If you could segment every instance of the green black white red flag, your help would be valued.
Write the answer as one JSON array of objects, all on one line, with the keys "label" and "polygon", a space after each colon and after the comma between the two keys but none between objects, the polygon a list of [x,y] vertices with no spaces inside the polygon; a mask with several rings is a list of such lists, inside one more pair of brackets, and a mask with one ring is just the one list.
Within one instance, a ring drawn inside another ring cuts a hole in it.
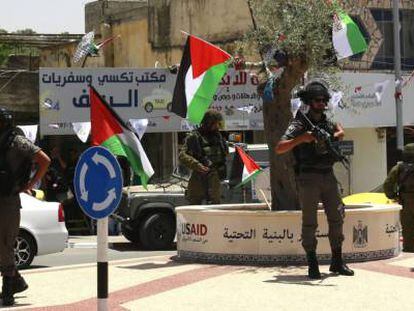
[{"label": "green black white red flag", "polygon": [[196,37],[189,35],[186,43],[177,78],[173,98],[171,111],[195,124],[200,124],[206,111],[209,107],[217,90],[219,83],[224,75],[227,71],[229,61],[231,57],[228,53],[209,43]]},{"label": "green black white red flag", "polygon": [[89,87],[90,107],[91,131],[91,144],[95,146],[100,145],[111,151],[114,155],[126,157],[135,174],[139,175],[141,180],[142,185],[146,188],[149,179],[154,173],[152,166],[138,138],[134,132],[118,115],[93,87]]},{"label": "green black white red flag", "polygon": [[364,52],[367,48],[367,44],[364,37],[357,24],[352,20],[350,16],[343,11],[339,9],[338,10],[334,17],[334,21],[332,33],[332,37],[333,43],[338,59],[346,58],[356,54]]},{"label": "green black white red flag", "polygon": [[241,147],[237,146],[235,148],[235,153],[232,166],[232,170],[230,179],[230,183],[236,187],[240,187],[251,181],[253,179],[262,171],[261,167],[255,162],[253,158],[248,155]]}]

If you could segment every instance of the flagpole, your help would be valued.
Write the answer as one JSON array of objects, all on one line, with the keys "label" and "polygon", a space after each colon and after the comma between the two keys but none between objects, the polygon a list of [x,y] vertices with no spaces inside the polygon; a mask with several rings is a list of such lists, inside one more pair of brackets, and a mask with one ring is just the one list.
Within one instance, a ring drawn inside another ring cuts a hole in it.
[{"label": "flagpole", "polygon": [[396,83],[395,88],[395,94],[396,116],[396,128],[397,146],[397,150],[401,154],[404,144],[403,120],[402,119],[403,114],[402,109],[403,102],[402,95],[402,87],[401,64],[400,34],[399,8],[399,0],[393,0],[393,20],[394,42],[394,57],[395,79]]}]

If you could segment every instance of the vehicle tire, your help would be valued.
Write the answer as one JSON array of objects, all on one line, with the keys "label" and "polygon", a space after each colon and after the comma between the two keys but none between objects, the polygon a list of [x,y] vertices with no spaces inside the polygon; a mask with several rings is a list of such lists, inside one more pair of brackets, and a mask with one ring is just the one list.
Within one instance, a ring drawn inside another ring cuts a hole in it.
[{"label": "vehicle tire", "polygon": [[172,108],[172,104],[173,103],[169,102],[166,107],[168,112],[171,112]]},{"label": "vehicle tire", "polygon": [[147,113],[151,113],[153,110],[153,104],[151,102],[147,102],[144,106],[144,108]]},{"label": "vehicle tire", "polygon": [[20,231],[15,244],[15,259],[17,268],[20,269],[29,267],[33,260],[36,253],[36,244],[35,240],[28,232]]},{"label": "vehicle tire", "polygon": [[154,250],[168,249],[172,245],[175,235],[176,230],[175,225],[175,221],[173,216],[165,213],[154,213],[156,214],[151,214],[146,217],[141,224],[140,229],[140,239],[142,244],[145,249]]},{"label": "vehicle tire", "polygon": [[140,242],[139,235],[139,234],[138,230],[134,230],[128,229],[125,225],[121,225],[121,231],[124,237],[131,242],[137,244]]}]

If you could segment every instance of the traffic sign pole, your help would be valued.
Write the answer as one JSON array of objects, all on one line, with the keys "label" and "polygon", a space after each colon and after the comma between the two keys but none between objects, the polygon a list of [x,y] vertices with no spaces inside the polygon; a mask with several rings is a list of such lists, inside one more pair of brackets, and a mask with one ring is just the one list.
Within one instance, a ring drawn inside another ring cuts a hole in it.
[{"label": "traffic sign pole", "polygon": [[99,311],[108,311],[108,261],[107,257],[108,245],[108,216],[112,214],[118,206],[121,199],[123,181],[121,168],[116,158],[112,155],[110,151],[102,147],[90,147],[80,157],[76,166],[74,178],[74,186],[76,198],[80,206],[87,216],[97,220],[97,305]]},{"label": "traffic sign pole", "polygon": [[97,220],[97,287],[98,307],[98,311],[108,311],[108,261],[107,257],[108,245],[108,217],[106,217]]}]

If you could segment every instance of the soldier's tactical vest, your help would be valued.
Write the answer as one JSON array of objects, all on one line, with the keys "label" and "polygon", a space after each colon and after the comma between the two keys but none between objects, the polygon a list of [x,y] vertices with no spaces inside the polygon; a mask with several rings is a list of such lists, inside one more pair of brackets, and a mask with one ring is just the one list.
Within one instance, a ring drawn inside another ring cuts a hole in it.
[{"label": "soldier's tactical vest", "polygon": [[0,196],[5,197],[18,194],[27,184],[30,178],[31,168],[31,159],[25,157],[21,158],[21,162],[17,167],[17,171],[12,171],[10,166],[7,160],[7,154],[12,147],[14,139],[18,134],[13,129],[3,135],[0,144]]},{"label": "soldier's tactical vest", "polygon": [[414,163],[402,162],[400,164],[399,162],[398,173],[398,183],[399,193],[414,193]]},{"label": "soldier's tactical vest", "polygon": [[[304,143],[297,146],[293,150],[296,161],[295,169],[297,173],[304,170],[309,169],[328,169],[332,168],[333,164],[337,161],[332,153],[329,152],[325,142],[317,142],[313,143]],[[327,119],[326,118],[315,124],[317,126],[326,131],[333,137],[335,130],[335,124]],[[303,132],[312,130],[311,129],[310,125],[306,122],[302,120],[302,123],[304,127],[304,131]]]},{"label": "soldier's tactical vest", "polygon": [[198,131],[195,131],[195,134],[199,143],[200,151],[196,152],[198,160],[204,165],[216,169],[219,175],[220,179],[226,179],[226,149],[225,142],[220,133],[210,135],[206,136],[201,135]]}]

